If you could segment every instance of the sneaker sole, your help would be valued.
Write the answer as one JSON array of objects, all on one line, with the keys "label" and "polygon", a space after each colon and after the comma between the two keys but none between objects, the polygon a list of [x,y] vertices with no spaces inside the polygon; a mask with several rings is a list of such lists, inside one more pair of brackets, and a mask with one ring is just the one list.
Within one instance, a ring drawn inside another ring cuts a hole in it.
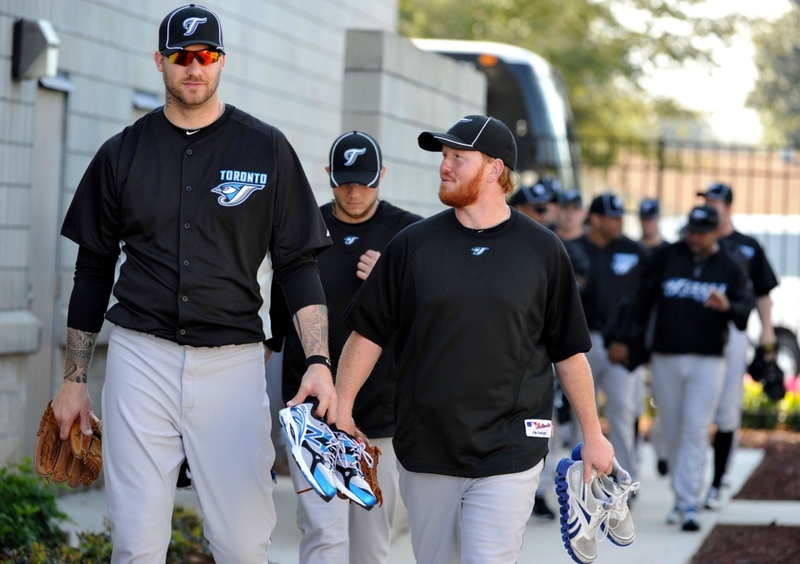
[{"label": "sneaker sole", "polygon": [[589,564],[596,559],[582,559],[580,555],[575,552],[572,546],[569,530],[570,523],[569,522],[570,498],[569,486],[567,482],[567,473],[569,469],[576,461],[563,457],[557,466],[556,473],[556,490],[559,502],[560,524],[563,542],[566,549],[571,558],[579,564]]},{"label": "sneaker sole", "polygon": [[306,462],[303,456],[303,449],[302,445],[297,443],[296,438],[289,430],[289,428],[294,429],[295,424],[287,408],[286,412],[282,409],[279,413],[279,421],[281,426],[281,430],[287,442],[291,447],[290,451],[294,460],[307,482],[318,495],[326,501],[330,501],[336,494],[337,489],[332,482],[332,475],[330,482],[326,476],[321,477],[329,483],[320,482]]}]

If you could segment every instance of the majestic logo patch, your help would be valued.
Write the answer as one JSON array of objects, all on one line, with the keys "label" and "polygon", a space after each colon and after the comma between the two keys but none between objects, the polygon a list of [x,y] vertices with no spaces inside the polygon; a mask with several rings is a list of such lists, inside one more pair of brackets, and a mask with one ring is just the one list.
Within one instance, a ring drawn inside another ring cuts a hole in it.
[{"label": "majestic logo patch", "polygon": [[612,257],[611,267],[614,273],[619,276],[623,276],[629,273],[639,262],[639,256],[632,253],[615,253]]},{"label": "majestic logo patch", "polygon": [[343,241],[345,245],[349,246],[355,243],[359,238],[360,237],[356,236],[350,235],[352,236],[348,236],[344,237]]},{"label": "majestic logo patch", "polygon": [[218,201],[219,204],[226,207],[236,206],[243,203],[253,192],[264,189],[264,184],[247,184],[239,182],[227,182],[219,185],[210,191],[220,194]]},{"label": "majestic logo patch", "polygon": [[183,26],[186,31],[183,36],[189,36],[195,33],[196,30],[199,25],[207,22],[207,18],[192,17],[185,20],[184,19]]},{"label": "majestic logo patch", "polygon": [[470,249],[471,253],[476,256],[479,256],[489,250],[489,247],[488,247],[477,246]]},{"label": "majestic logo patch", "polygon": [[668,298],[685,298],[692,299],[701,303],[707,300],[712,290],[717,290],[722,294],[726,293],[727,285],[723,283],[702,282],[684,278],[671,278],[664,281],[662,285],[664,296]]},{"label": "majestic logo patch", "polygon": [[530,437],[547,438],[551,437],[553,433],[553,424],[551,420],[525,419],[526,435]]},{"label": "majestic logo patch", "polygon": [[343,166],[349,166],[353,165],[358,157],[366,153],[366,148],[352,148],[345,151],[343,156],[346,160]]}]

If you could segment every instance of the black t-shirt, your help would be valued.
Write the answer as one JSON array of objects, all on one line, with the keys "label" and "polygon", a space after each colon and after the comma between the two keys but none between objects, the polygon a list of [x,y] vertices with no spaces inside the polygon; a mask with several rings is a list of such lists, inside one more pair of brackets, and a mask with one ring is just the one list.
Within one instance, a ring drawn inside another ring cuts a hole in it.
[{"label": "black t-shirt", "polygon": [[105,142],[94,158],[79,185],[62,227],[62,234],[99,255],[120,256],[118,277],[114,285],[112,304],[105,317],[113,323],[189,346],[216,346],[264,341],[270,334],[268,310],[273,267],[279,268],[304,253],[327,247],[330,243],[312,192],[296,153],[280,131],[229,105],[221,118],[190,137],[172,126],[159,108]]},{"label": "black t-shirt", "polygon": [[[356,274],[360,257],[368,250],[382,251],[391,239],[405,227],[419,221],[421,217],[396,207],[386,201],[380,201],[374,215],[366,221],[356,224],[351,224],[340,221],[332,214],[332,204],[325,204],[320,208],[334,245],[318,256],[320,276],[325,292],[329,316],[329,345],[331,360],[335,373],[343,347],[351,332],[345,325],[343,317],[344,311],[363,282]],[[393,363],[391,347],[387,347],[381,356],[367,381],[356,398],[353,411],[354,420],[360,429],[370,437],[376,438],[393,436],[394,428],[394,393],[396,374]],[[285,403],[296,395],[306,369],[304,352],[300,341],[290,321],[275,319],[276,326],[287,327],[283,366],[282,393]],[[272,315],[288,316],[288,309],[272,307]],[[275,303],[280,306],[280,300],[276,298]]]},{"label": "black t-shirt", "polygon": [[[692,254],[685,242],[679,241],[659,251],[643,275],[641,286],[633,296],[630,308],[631,322],[626,324],[628,332],[627,340],[631,340],[635,332],[643,329],[653,305],[657,306],[652,351],[671,354],[693,354],[721,356],[728,336],[728,320],[732,321],[741,330],[745,329],[753,298],[748,285],[748,279],[740,260],[721,245],[719,251],[702,260]],[[730,303],[730,310],[723,312],[705,307],[703,303],[713,288],[725,294]]]},{"label": "black t-shirt", "polygon": [[536,420],[551,420],[553,405],[553,372],[550,364],[589,350],[591,345],[571,264],[559,237],[514,209],[509,220],[494,228],[477,232],[460,225],[453,210],[447,210],[406,228],[392,240],[344,315],[346,325],[382,347],[395,335],[395,356],[398,368],[395,450],[402,465],[411,471],[467,477],[480,477],[523,471],[537,464],[547,452],[547,439],[528,436],[526,429]]},{"label": "black t-shirt", "polygon": [[581,296],[588,326],[591,331],[604,331],[614,316],[622,300],[631,295],[638,285],[641,274],[646,266],[650,255],[649,251],[643,246],[625,236],[611,242],[604,247],[598,247],[585,235],[575,240],[584,250],[589,259],[590,266],[587,282],[582,291]]},{"label": "black t-shirt", "polygon": [[725,246],[729,249],[739,253],[746,263],[747,271],[753,288],[753,292],[756,297],[765,296],[778,285],[778,280],[760,244],[753,238],[736,231],[730,235],[719,240],[720,244]]}]

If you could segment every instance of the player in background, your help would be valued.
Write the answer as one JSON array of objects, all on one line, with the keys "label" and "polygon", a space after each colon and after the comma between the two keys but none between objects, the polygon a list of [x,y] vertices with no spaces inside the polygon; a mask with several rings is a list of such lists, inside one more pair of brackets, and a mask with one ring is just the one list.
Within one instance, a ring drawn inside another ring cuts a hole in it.
[{"label": "player in background", "polygon": [[[220,100],[217,89],[226,60],[221,24],[215,12],[190,4],[170,12],[161,23],[154,61],[166,87],[166,103],[103,143],[82,178],[63,223],[62,234],[79,245],[74,285],[69,304],[65,380],[52,403],[64,440],[77,417],[85,434],[89,434],[90,401],[86,384],[88,368],[104,315],[114,325],[109,341],[102,406],[105,483],[113,547],[112,562],[164,563],[171,536],[171,520],[180,465],[187,459],[205,520],[204,531],[216,562],[268,563],[267,550],[276,521],[270,473],[275,454],[270,439],[269,404],[265,387],[263,341],[270,337],[268,297],[273,276],[281,281],[308,358],[328,357],[325,297],[317,274],[315,253],[331,244],[312,192],[294,149],[279,130]],[[297,401],[316,395],[319,415],[337,410],[331,372],[325,364],[314,363],[306,371]]]},{"label": "player in background", "polygon": [[596,413],[591,375],[583,353],[591,346],[574,276],[563,246],[554,234],[507,205],[505,196],[513,190],[512,172],[516,162],[516,141],[507,127],[495,118],[470,114],[459,120],[445,133],[422,132],[417,141],[422,149],[441,153],[439,199],[450,208],[408,227],[391,241],[345,314],[345,323],[353,330],[344,348],[337,373],[338,427],[352,433],[355,426],[351,415],[354,401],[391,337],[396,336],[395,357],[398,366],[396,431],[393,442],[400,466],[400,491],[408,510],[412,544],[417,562],[455,563],[467,560],[478,562],[515,562],[518,558],[547,449],[553,421],[553,363],[585,434],[582,456],[589,482],[593,466],[599,473],[612,471],[613,450],[601,431]]},{"label": "player in background", "polygon": [[[760,345],[775,345],[776,339],[771,318],[772,304],[769,293],[779,284],[777,278],[760,244],[754,239],[735,230],[731,219],[733,199],[733,192],[730,186],[724,183],[713,183],[703,192],[697,194],[705,199],[706,204],[716,209],[720,219],[718,231],[720,244],[727,247],[744,260],[755,299],[755,305],[761,325]],[[728,464],[736,445],[737,435],[741,422],[743,387],[743,377],[746,371],[746,353],[749,343],[744,329],[731,324],[725,352],[726,364],[725,382],[714,421],[717,428],[713,443],[714,451],[714,472],[711,486],[708,491],[705,505],[709,508],[717,508],[719,504],[720,490]]]},{"label": "player in background", "polygon": [[606,399],[604,413],[609,425],[609,437],[621,466],[629,471],[635,482],[638,476],[638,459],[636,455],[634,436],[634,425],[636,413],[636,399],[637,373],[631,371],[608,351],[603,334],[610,326],[622,302],[633,294],[649,258],[649,250],[622,234],[622,218],[625,212],[622,199],[609,191],[594,197],[589,209],[590,229],[586,235],[576,240],[581,245],[589,258],[590,266],[588,280],[581,293],[582,301],[592,339],[592,348],[586,355],[591,368],[597,390],[604,390]]},{"label": "player in background", "polygon": [[[317,258],[330,318],[329,344],[334,375],[337,369],[342,348],[350,333],[343,320],[344,311],[372,270],[384,247],[400,230],[423,218],[379,199],[379,185],[386,172],[379,145],[373,137],[360,131],[351,131],[337,138],[331,146],[326,172],[333,190],[333,201],[319,208],[334,244]],[[384,503],[368,512],[354,504],[335,499],[327,503],[312,491],[295,464],[290,463],[290,470],[298,495],[297,525],[303,533],[299,549],[299,560],[302,564],[324,562],[358,564],[375,564],[388,562],[398,491],[398,475],[392,440],[394,432],[394,392],[396,373],[390,347],[385,350],[355,401],[354,418],[359,428],[382,452],[378,466],[378,478]],[[305,357],[298,334],[292,330],[285,299],[279,295],[274,298],[271,315],[276,325],[287,329],[283,359],[283,394],[285,403],[294,397],[301,383],[305,368]],[[275,337],[266,343],[269,349],[281,350],[282,331],[277,328]]]},{"label": "player in background", "polygon": [[[689,214],[685,239],[662,249],[642,276],[642,282],[633,295],[623,326],[626,330],[622,343],[631,343],[645,329],[654,305],[656,313],[651,360],[654,396],[659,409],[659,417],[668,447],[668,457],[675,504],[666,522],[680,523],[683,531],[696,531],[700,528],[699,513],[709,430],[723,385],[725,369],[724,349],[730,321],[740,329],[745,327],[752,303],[746,274],[738,258],[717,242],[718,213],[708,205],[694,208]],[[621,350],[620,361],[625,361],[625,347],[613,342],[612,349]]]}]

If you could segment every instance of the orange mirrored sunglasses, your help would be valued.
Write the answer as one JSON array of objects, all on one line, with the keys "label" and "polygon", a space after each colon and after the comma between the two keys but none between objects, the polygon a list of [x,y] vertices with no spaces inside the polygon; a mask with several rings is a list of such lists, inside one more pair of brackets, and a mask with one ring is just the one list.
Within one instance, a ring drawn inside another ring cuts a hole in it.
[{"label": "orange mirrored sunglasses", "polygon": [[165,56],[171,63],[183,66],[189,66],[195,58],[201,66],[206,66],[216,62],[220,59],[221,52],[209,50],[205,50],[196,51],[180,50]]}]

